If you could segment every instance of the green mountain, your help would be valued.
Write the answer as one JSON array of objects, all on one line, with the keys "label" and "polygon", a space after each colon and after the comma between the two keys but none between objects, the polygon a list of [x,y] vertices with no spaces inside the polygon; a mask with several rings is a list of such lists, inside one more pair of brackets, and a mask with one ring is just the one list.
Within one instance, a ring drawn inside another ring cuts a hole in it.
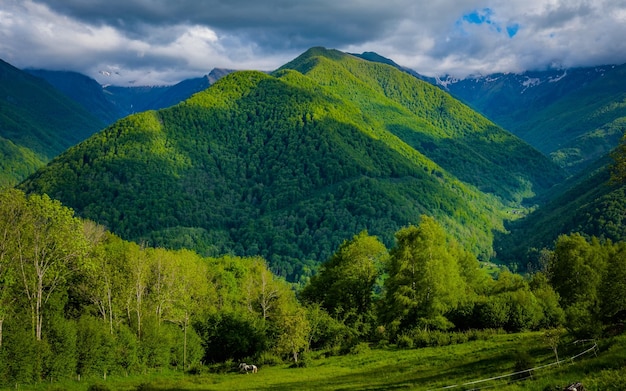
[{"label": "green mountain", "polygon": [[26,69],[25,71],[33,75],[45,80],[61,92],[79,104],[102,121],[103,127],[114,122],[118,119],[126,115],[122,110],[112,103],[108,97],[109,95],[97,81],[85,75],[76,72],[64,71],[54,71],[39,69]]},{"label": "green mountain", "polygon": [[259,72],[234,72],[177,106],[128,116],[59,156],[20,186],[30,192],[46,193],[125,238],[165,247],[190,247],[208,255],[230,252],[240,255],[261,255],[268,259],[274,271],[295,280],[311,265],[327,259],[342,241],[365,229],[391,246],[394,232],[400,227],[418,221],[421,214],[433,215],[454,235],[477,254],[490,256],[494,231],[503,230],[504,211],[536,193],[542,193],[564,177],[561,171],[540,153],[440,90],[388,65],[371,63],[337,51],[313,48],[271,75]]},{"label": "green mountain", "polygon": [[551,248],[559,235],[577,232],[589,237],[594,236],[601,239],[609,239],[615,242],[626,240],[626,183],[619,184],[610,182],[612,159],[605,155],[586,169],[559,186],[550,201],[526,217],[511,223],[507,228],[509,232],[505,234],[497,234],[494,246],[500,260],[509,263],[517,263],[523,267],[530,265],[535,268],[540,265],[540,249]]},{"label": "green mountain", "polygon": [[526,72],[521,74],[497,74],[460,80],[443,79],[439,81],[452,94],[506,129],[517,135],[550,157],[558,164],[574,174],[615,147],[626,128],[626,64],[619,66],[612,65],[600,67]]},{"label": "green mountain", "polygon": [[0,185],[14,185],[51,159],[71,146],[85,139],[103,127],[103,123],[76,103],[58,91],[48,83],[16,68],[5,62],[0,60],[0,148],[2,155],[0,162]]}]

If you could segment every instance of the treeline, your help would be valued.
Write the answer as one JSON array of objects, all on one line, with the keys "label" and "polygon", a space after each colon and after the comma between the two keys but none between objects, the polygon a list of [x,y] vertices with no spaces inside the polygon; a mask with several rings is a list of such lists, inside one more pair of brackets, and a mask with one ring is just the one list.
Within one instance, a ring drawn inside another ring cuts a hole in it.
[{"label": "treeline", "polygon": [[90,221],[77,219],[71,210],[44,195],[28,195],[13,189],[0,193],[0,385],[69,378],[89,378],[138,373],[165,368],[196,371],[204,364],[250,359],[263,365],[289,361],[302,366],[311,350],[324,350],[333,355],[353,351],[362,342],[416,346],[461,341],[484,330],[520,331],[565,326],[578,335],[595,335],[625,319],[626,311],[626,244],[586,240],[579,235],[561,236],[553,250],[544,250],[545,270],[525,277],[503,270],[494,278],[481,269],[476,258],[449,236],[433,217],[422,216],[419,223],[396,231],[396,243],[390,251],[378,238],[364,231],[343,243],[311,279],[301,286],[290,285],[270,272],[264,258],[224,256],[210,259],[188,250],[176,251],[147,247],[123,240]]}]

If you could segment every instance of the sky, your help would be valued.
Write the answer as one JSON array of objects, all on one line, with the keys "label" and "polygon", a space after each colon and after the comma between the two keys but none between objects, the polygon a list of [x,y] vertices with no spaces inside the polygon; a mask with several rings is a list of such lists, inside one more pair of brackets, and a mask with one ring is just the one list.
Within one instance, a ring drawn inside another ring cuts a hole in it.
[{"label": "sky", "polygon": [[149,85],[172,84],[187,78],[204,76],[214,68],[274,70],[314,45],[355,53],[373,51],[427,76],[451,75],[460,78],[477,74],[626,63],[626,0],[196,0],[0,0],[0,59],[17,67],[75,71],[88,75],[102,84],[129,85]]}]

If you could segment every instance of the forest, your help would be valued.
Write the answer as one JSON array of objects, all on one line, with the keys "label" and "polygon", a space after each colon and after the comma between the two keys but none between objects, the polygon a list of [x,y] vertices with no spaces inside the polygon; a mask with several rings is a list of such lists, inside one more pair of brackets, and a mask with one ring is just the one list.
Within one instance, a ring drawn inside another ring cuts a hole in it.
[{"label": "forest", "polygon": [[73,211],[48,197],[7,188],[0,197],[0,385],[18,384],[74,378],[121,376],[166,368],[192,372],[206,365],[250,359],[264,365],[287,362],[304,366],[311,351],[325,351],[330,355],[345,354],[362,342],[403,347],[429,346],[463,342],[489,330],[515,331],[564,328],[579,337],[597,337],[625,319],[626,309],[626,244],[585,238],[578,234],[560,236],[552,249],[542,251],[543,269],[523,276],[501,269],[491,275],[481,268],[477,259],[449,235],[435,219],[424,214],[416,225],[405,226],[395,233],[395,245],[389,249],[376,237],[364,231],[344,241],[311,278],[294,285],[274,275],[261,257],[203,257],[192,251],[152,248],[121,239],[92,221],[77,218]]}]

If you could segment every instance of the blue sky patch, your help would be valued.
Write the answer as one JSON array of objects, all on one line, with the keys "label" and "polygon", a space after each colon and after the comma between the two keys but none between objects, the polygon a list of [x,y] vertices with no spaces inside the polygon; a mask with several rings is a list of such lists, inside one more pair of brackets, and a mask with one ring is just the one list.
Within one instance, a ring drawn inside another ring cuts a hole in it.
[{"label": "blue sky patch", "polygon": [[484,23],[489,24],[493,24],[490,17],[494,12],[489,8],[484,8],[481,10],[475,10],[472,12],[464,15],[462,19],[467,22],[473,24],[482,24]]},{"label": "blue sky patch", "polygon": [[519,29],[519,24],[515,23],[516,24],[508,25],[506,29],[509,37],[512,38],[516,35]]},{"label": "blue sky patch", "polygon": [[518,32],[521,26],[517,23],[513,23],[509,24],[504,27],[499,23],[492,19],[494,13],[491,8],[484,8],[480,9],[477,9],[471,12],[464,14],[456,23],[457,28],[461,31],[464,36],[468,33],[463,28],[463,24],[487,25],[491,30],[500,33],[506,32],[506,33],[509,38],[513,38]]}]

